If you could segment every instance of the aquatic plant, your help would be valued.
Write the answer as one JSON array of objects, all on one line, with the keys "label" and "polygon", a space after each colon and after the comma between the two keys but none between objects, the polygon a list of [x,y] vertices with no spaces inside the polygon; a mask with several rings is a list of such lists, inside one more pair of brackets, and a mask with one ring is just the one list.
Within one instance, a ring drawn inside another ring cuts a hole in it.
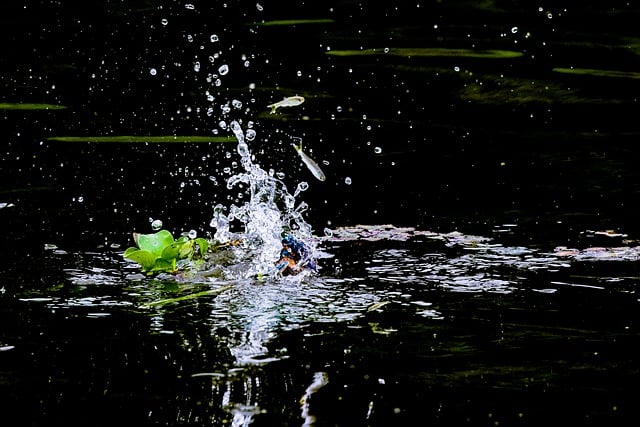
[{"label": "aquatic plant", "polygon": [[56,136],[45,138],[49,141],[66,142],[108,143],[224,143],[236,141],[232,137],[222,136],[210,136],[188,135],[183,136],[175,135],[149,136],[121,135],[108,135],[104,136]]},{"label": "aquatic plant", "polygon": [[37,110],[60,110],[68,108],[63,105],[54,104],[36,103],[0,103],[0,110],[28,110],[32,111]]},{"label": "aquatic plant", "polygon": [[131,247],[126,250],[123,255],[124,257],[140,264],[142,271],[148,275],[152,275],[163,272],[170,273],[174,273],[178,271],[178,261],[185,260],[185,265],[190,263],[191,261],[202,260],[209,249],[209,241],[203,238],[198,238],[192,239],[187,236],[181,236],[176,241],[170,231],[164,229],[154,233],[148,234],[132,233],[137,247]]}]

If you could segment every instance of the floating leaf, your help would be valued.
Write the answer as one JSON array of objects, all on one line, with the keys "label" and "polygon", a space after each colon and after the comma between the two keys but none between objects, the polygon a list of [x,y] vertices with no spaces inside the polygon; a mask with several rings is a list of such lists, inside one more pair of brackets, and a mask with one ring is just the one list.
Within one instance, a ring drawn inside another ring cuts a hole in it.
[{"label": "floating leaf", "polygon": [[153,267],[149,272],[151,273],[158,272],[167,272],[171,273],[176,271],[176,258],[171,259],[157,258]]},{"label": "floating leaf", "polygon": [[137,246],[129,248],[124,252],[123,256],[140,264],[144,272],[151,274],[162,272],[175,273],[178,269],[178,260],[186,260],[180,266],[188,265],[193,266],[197,264],[193,260],[197,243],[200,258],[204,257],[209,248],[209,243],[206,239],[202,238],[191,240],[186,236],[182,236],[175,240],[170,232],[166,230],[161,230],[155,233],[149,234],[132,233]]},{"label": "floating leaf", "polygon": [[145,250],[141,250],[137,248],[129,248],[124,252],[124,257],[140,264],[144,271],[151,271],[154,267],[156,263],[156,256],[150,252]]},{"label": "floating leaf", "polygon": [[179,258],[186,258],[192,256],[193,252],[193,242],[189,240],[186,241],[182,243],[181,244],[181,245],[179,253]]},{"label": "floating leaf", "polygon": [[196,238],[195,241],[199,248],[200,256],[204,256],[208,250],[209,246],[209,241],[203,238]]},{"label": "floating leaf", "polygon": [[181,253],[182,248],[183,250],[184,243],[177,241],[165,247],[162,252],[161,257],[163,259],[175,259],[182,258]]},{"label": "floating leaf", "polygon": [[134,233],[134,239],[138,247],[142,250],[146,250],[152,253],[156,257],[161,257],[163,250],[174,242],[174,238],[170,232],[166,230],[161,230],[152,234],[144,234]]}]

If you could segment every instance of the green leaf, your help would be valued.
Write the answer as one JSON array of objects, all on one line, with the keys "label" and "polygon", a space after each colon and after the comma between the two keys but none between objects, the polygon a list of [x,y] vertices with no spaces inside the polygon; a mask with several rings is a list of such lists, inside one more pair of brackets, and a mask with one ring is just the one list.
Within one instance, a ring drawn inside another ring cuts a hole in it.
[{"label": "green leaf", "polygon": [[180,257],[180,253],[184,244],[181,242],[177,241],[172,243],[168,246],[163,249],[161,256],[162,259],[170,260],[171,259],[176,259]]},{"label": "green leaf", "polygon": [[139,251],[139,248],[135,247],[130,247],[124,252],[123,256],[126,258],[128,258],[128,255],[133,252]]},{"label": "green leaf", "polygon": [[134,239],[138,247],[142,250],[149,251],[157,257],[161,257],[164,248],[170,245],[174,242],[174,238],[170,232],[166,230],[161,230],[156,233],[150,234],[142,234],[134,233]]},{"label": "green leaf", "polygon": [[196,238],[195,241],[199,248],[201,257],[202,256],[204,256],[208,250],[209,246],[209,241],[203,238]]},{"label": "green leaf", "polygon": [[179,253],[179,258],[188,258],[192,256],[193,254],[193,241],[187,240],[187,241],[183,243]]},{"label": "green leaf", "polygon": [[149,308],[155,306],[159,306],[179,302],[187,300],[195,299],[204,296],[217,295],[234,287],[231,284],[214,289],[212,289],[194,293],[178,297],[154,301],[142,305],[143,308]]},{"label": "green leaf", "polygon": [[124,255],[126,258],[136,262],[141,265],[141,266],[144,271],[151,271],[154,267],[156,263],[156,256],[149,251],[132,248],[128,248]]},{"label": "green leaf", "polygon": [[155,273],[159,272],[163,272],[172,273],[176,271],[176,260],[174,259],[169,260],[161,258],[156,258],[154,267],[149,271]]}]

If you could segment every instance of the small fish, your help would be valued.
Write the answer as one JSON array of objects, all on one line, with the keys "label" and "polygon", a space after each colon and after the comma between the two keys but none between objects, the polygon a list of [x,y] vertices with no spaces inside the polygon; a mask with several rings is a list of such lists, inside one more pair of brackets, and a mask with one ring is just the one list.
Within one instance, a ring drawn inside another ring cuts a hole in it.
[{"label": "small fish", "polygon": [[304,97],[300,96],[291,96],[284,99],[278,102],[268,105],[267,107],[271,108],[271,114],[274,114],[278,108],[283,107],[287,107],[298,106],[304,102]]},{"label": "small fish", "polygon": [[300,141],[299,145],[292,143],[293,146],[301,158],[303,162],[311,172],[317,179],[321,181],[325,181],[326,177],[325,175],[317,163],[306,154],[302,149],[302,141]]}]

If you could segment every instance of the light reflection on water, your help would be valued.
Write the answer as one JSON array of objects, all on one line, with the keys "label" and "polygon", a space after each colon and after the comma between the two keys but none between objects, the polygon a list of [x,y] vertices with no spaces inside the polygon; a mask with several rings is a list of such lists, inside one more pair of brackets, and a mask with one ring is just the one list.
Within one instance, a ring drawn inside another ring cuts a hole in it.
[{"label": "light reflection on water", "polygon": [[[205,415],[193,413],[195,395],[209,399],[215,417],[235,426],[247,425],[270,409],[264,394],[270,381],[285,389],[298,389],[301,399],[303,390],[287,376],[276,378],[265,372],[266,367],[289,362],[294,353],[282,337],[290,333],[303,335],[305,340],[332,339],[332,329],[341,323],[355,331],[392,340],[407,332],[405,323],[394,316],[398,313],[418,320],[432,335],[430,357],[471,357],[480,350],[469,329],[450,329],[455,317],[459,319],[468,296],[476,296],[499,302],[505,296],[519,293],[562,294],[562,290],[600,292],[631,292],[638,281],[623,268],[617,277],[611,268],[599,270],[603,265],[630,265],[626,261],[617,264],[592,258],[585,262],[585,250],[568,257],[520,246],[506,246],[478,236],[412,232],[379,225],[380,239],[371,237],[372,228],[367,230],[368,239],[361,239],[363,232],[346,238],[337,229],[321,241],[320,272],[265,281],[215,279],[196,277],[192,280],[167,276],[147,278],[137,275],[137,267],[125,261],[119,253],[48,253],[51,265],[65,265],[63,282],[55,281],[48,289],[26,290],[18,296],[21,303],[42,306],[67,317],[92,317],[94,322],[108,322],[124,313],[149,319],[143,323],[150,334],[176,342],[179,347],[160,349],[168,361],[180,359],[176,353],[203,361],[179,368],[187,390],[177,394],[176,403],[163,411],[179,410],[173,416],[179,421],[191,422]],[[536,324],[500,324],[500,331],[485,331],[503,345],[520,343],[520,333],[543,344],[552,339],[553,324],[536,330]],[[449,385],[459,381],[459,373],[455,372],[438,374],[422,373]],[[168,299],[200,293],[208,289],[220,289],[220,292],[163,304],[154,304]],[[162,408],[154,408],[149,419],[165,418]],[[303,404],[300,410],[301,423],[312,418]],[[490,311],[476,315],[486,325],[490,319]],[[571,328],[570,333],[581,340],[582,332]],[[336,372],[323,373],[330,383]],[[308,378],[307,386],[313,388],[314,378]],[[478,362],[477,372],[483,372],[482,363]],[[223,410],[226,415],[215,414],[215,410]],[[544,375],[533,371],[529,376]]]},{"label": "light reflection on water", "polygon": [[[150,329],[158,333],[174,333],[175,322],[166,322],[167,315],[188,323],[193,322],[188,315],[191,306],[206,307],[206,321],[214,335],[220,327],[228,331],[227,344],[237,366],[260,364],[287,357],[286,348],[270,349],[267,345],[281,332],[305,328],[309,324],[347,322],[363,316],[372,310],[384,311],[387,304],[392,304],[424,317],[434,319],[447,318],[448,314],[432,307],[432,299],[436,293],[484,293],[507,294],[520,290],[532,290],[543,293],[552,293],[566,287],[589,287],[593,289],[624,289],[633,278],[600,276],[578,277],[570,274],[573,263],[584,258],[577,256],[572,260],[529,248],[503,246],[483,237],[420,232],[386,226],[335,231],[324,239],[325,249],[320,274],[305,274],[264,281],[202,278],[175,280],[170,277],[155,279],[129,274],[133,267],[117,255],[85,254],[79,267],[64,269],[72,286],[70,290],[24,295],[22,301],[45,303],[51,310],[68,309],[82,309],[87,317],[109,316],[111,310],[135,310],[148,314],[152,320]],[[154,306],[154,302],[200,292],[207,289],[219,289],[220,293]],[[348,249],[357,242],[359,249],[351,254]],[[364,229],[368,238],[360,241]],[[535,280],[542,274],[542,280]]]}]

